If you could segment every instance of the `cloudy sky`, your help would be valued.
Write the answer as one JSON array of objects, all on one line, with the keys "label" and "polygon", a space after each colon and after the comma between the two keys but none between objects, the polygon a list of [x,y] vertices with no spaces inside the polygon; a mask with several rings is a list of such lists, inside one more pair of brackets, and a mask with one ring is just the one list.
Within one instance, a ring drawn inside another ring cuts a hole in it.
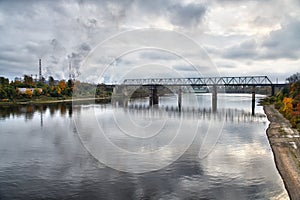
[{"label": "cloudy sky", "polygon": [[[125,74],[131,73],[130,77],[135,77],[134,71],[155,76],[196,76],[195,70],[202,75],[230,76],[267,75],[274,81],[278,78],[280,82],[290,75],[300,70],[300,0],[212,0],[208,1],[184,0],[90,0],[59,1],[45,0],[0,0],[0,76],[5,76],[11,79],[28,74],[38,74],[38,58],[42,59],[44,77],[52,76],[57,79],[68,78],[68,65],[71,64],[73,72],[78,79],[92,81],[118,81],[119,77]],[[107,69],[103,74],[103,69]]]}]

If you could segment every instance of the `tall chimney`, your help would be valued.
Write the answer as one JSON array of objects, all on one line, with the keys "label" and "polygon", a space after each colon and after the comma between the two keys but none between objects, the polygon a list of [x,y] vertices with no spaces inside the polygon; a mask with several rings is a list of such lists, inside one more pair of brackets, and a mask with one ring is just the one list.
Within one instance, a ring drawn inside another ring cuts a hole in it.
[{"label": "tall chimney", "polygon": [[73,79],[72,78],[71,69],[71,62],[69,60],[69,80]]},{"label": "tall chimney", "polygon": [[42,74],[41,63],[41,59],[39,59],[39,81],[42,81]]}]

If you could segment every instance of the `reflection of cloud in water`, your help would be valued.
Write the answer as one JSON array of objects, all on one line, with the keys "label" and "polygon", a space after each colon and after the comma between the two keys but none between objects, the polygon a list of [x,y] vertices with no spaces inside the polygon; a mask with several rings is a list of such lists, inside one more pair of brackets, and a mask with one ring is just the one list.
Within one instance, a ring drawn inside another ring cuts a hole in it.
[{"label": "reflection of cloud in water", "polygon": [[229,174],[233,173],[238,174],[244,174],[247,172],[244,167],[252,167],[244,164],[248,163],[252,163],[251,160],[254,159],[260,159],[260,156],[267,154],[267,149],[263,148],[264,147],[257,143],[249,143],[251,144],[234,145],[230,144],[224,145],[218,145],[205,161],[207,164],[207,169],[208,173],[215,176]]},{"label": "reflection of cloud in water", "polygon": [[[282,180],[280,179],[272,173],[269,172],[274,169],[274,173],[278,173],[275,169],[274,161],[270,151],[263,144],[255,142],[256,143],[234,144],[218,144],[207,158],[203,162],[206,171],[208,175],[215,177],[224,177],[221,179],[228,179],[233,178],[233,180],[230,184],[234,183],[240,185],[241,187],[245,185],[268,185],[268,187],[272,188],[282,184]],[[278,192],[274,192],[269,194],[268,198],[275,196],[283,196],[287,197],[283,187]]]}]

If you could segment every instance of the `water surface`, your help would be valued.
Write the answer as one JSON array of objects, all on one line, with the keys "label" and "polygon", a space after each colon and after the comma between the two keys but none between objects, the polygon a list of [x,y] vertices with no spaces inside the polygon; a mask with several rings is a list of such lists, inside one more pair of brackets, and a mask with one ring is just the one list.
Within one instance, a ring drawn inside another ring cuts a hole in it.
[{"label": "water surface", "polygon": [[[218,113],[212,114],[210,107],[210,94],[201,94],[196,97],[198,107],[193,107],[189,102],[194,99],[185,96],[183,100],[183,111],[178,113],[176,96],[161,97],[158,109],[148,109],[148,99],[142,99],[133,101],[125,108],[121,106],[115,107],[110,104],[75,105],[72,109],[72,105],[57,104],[49,106],[24,106],[12,108],[1,108],[0,115],[0,199],[184,199],[288,199],[283,183],[275,166],[273,156],[265,132],[268,126],[268,122],[261,107],[256,107],[256,116],[251,116],[251,95],[243,94],[220,94],[218,100]],[[120,148],[137,154],[134,156],[114,151],[104,140],[99,140],[93,133],[99,132],[99,127],[106,134],[107,138]],[[170,141],[181,127],[183,135],[170,146]],[[144,167],[155,170],[142,173],[131,173]],[[140,153],[161,152],[158,156],[153,154],[142,157]],[[106,159],[107,165],[101,163],[98,159]],[[219,129],[213,127],[221,127],[221,133],[216,133]],[[119,170],[112,168],[117,165]],[[194,129],[196,123],[198,129]]]}]

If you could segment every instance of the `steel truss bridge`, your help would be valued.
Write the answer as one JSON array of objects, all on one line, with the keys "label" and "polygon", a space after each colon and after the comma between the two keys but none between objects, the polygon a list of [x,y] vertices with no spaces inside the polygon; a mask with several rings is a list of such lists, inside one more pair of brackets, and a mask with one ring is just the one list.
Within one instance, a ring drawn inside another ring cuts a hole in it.
[{"label": "steel truss bridge", "polygon": [[125,79],[122,84],[123,85],[135,86],[142,85],[164,85],[169,86],[167,85],[174,86],[283,86],[287,84],[273,84],[270,79],[266,76],[242,76],[240,77],[209,77],[187,78],[157,78]]},{"label": "steel truss bridge", "polygon": [[159,103],[158,93],[157,90],[157,86],[172,86],[179,87],[178,92],[178,107],[181,111],[182,97],[182,91],[181,87],[191,86],[192,87],[212,87],[212,110],[215,112],[217,109],[217,88],[227,86],[252,87],[252,113],[254,116],[255,110],[255,87],[271,87],[271,94],[274,95],[275,93],[275,88],[285,87],[289,84],[273,84],[270,79],[266,76],[242,76],[238,77],[206,77],[184,78],[149,78],[129,79],[125,79],[121,85],[122,86],[135,87],[146,86],[151,88],[152,92],[149,98],[149,104],[154,105]]}]

